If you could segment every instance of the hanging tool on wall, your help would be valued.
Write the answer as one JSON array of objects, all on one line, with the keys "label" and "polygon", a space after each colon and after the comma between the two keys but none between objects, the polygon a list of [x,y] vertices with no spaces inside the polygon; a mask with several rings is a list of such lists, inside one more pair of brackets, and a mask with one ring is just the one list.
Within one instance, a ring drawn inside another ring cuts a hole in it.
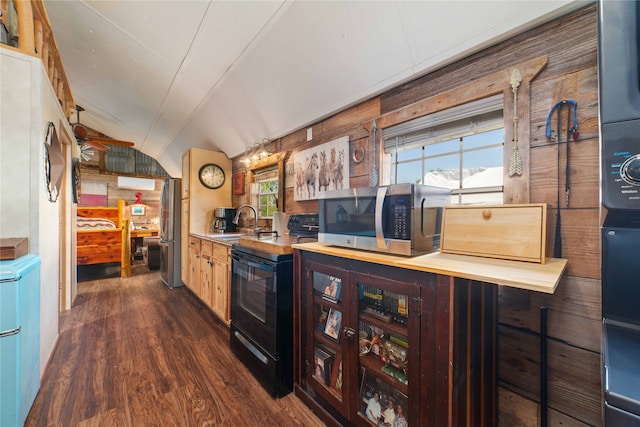
[{"label": "hanging tool on wall", "polygon": [[518,175],[522,175],[523,169],[522,160],[519,152],[518,143],[518,133],[517,124],[518,120],[517,115],[517,96],[518,88],[522,80],[522,76],[518,70],[514,69],[511,75],[510,82],[514,96],[513,121],[513,146],[508,171],[509,176]]},{"label": "hanging tool on wall", "polygon": [[[565,105],[568,106],[567,113],[566,147],[565,170],[565,202],[567,207],[569,205],[570,185],[570,140],[578,141],[579,136],[577,118],[577,102],[572,100],[563,100],[556,103],[550,111],[548,115],[546,123],[545,134],[548,139],[555,140],[558,145],[557,158],[557,166],[558,174],[556,227],[554,239],[554,258],[562,258],[561,218],[560,210],[560,162],[561,124],[561,111]],[[556,112],[556,133],[555,138],[551,127],[551,120],[554,112]],[[570,117],[573,109],[573,124]]]},{"label": "hanging tool on wall", "polygon": [[373,146],[372,158],[373,156],[373,165],[371,173],[371,186],[374,187],[378,185],[378,180],[377,161],[377,149],[376,151],[377,143],[377,124],[374,118],[372,126]]}]

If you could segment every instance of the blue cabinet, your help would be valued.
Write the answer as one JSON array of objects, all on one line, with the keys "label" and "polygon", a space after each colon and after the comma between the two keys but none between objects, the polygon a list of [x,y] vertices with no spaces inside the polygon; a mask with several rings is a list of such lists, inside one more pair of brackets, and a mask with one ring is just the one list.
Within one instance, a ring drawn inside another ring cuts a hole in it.
[{"label": "blue cabinet", "polygon": [[26,418],[40,386],[40,259],[34,255],[25,255],[14,260],[0,262],[0,426],[6,427],[23,426]]}]

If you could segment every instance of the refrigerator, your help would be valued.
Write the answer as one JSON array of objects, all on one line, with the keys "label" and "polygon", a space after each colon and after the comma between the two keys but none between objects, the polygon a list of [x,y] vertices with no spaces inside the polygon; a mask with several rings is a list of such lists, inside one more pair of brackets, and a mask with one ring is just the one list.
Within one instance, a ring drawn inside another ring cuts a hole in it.
[{"label": "refrigerator", "polygon": [[161,251],[160,268],[160,275],[162,280],[168,288],[173,288],[183,286],[181,279],[181,179],[165,178],[162,183],[160,206],[160,247]]},{"label": "refrigerator", "polygon": [[6,427],[23,426],[40,386],[40,258],[29,253],[14,260],[0,260],[0,426]]}]

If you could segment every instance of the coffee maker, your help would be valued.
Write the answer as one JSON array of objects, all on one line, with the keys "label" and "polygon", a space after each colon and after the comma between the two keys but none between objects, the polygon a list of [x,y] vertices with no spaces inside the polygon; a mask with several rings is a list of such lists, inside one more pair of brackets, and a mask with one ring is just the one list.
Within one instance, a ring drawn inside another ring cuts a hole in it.
[{"label": "coffee maker", "polygon": [[224,207],[214,209],[214,213],[213,226],[214,231],[223,233],[228,232],[236,232],[236,225],[232,221],[235,215],[236,211],[234,208]]}]

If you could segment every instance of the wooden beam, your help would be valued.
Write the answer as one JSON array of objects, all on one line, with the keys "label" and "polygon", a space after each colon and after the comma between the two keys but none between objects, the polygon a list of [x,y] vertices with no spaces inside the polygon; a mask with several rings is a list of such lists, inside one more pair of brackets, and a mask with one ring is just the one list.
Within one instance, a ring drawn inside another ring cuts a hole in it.
[{"label": "wooden beam", "polygon": [[32,7],[30,1],[15,1],[14,3],[18,17],[18,31],[19,49],[23,52],[30,55],[35,55],[34,24],[34,20]]},{"label": "wooden beam", "polygon": [[[419,117],[501,93],[506,89],[511,90],[510,77],[513,69],[517,68],[523,77],[523,82],[530,82],[546,67],[549,56],[545,55],[529,61],[521,63],[470,82],[450,90],[440,93],[383,115],[376,119],[378,129],[383,129]],[[365,127],[371,130],[371,122]]]}]

